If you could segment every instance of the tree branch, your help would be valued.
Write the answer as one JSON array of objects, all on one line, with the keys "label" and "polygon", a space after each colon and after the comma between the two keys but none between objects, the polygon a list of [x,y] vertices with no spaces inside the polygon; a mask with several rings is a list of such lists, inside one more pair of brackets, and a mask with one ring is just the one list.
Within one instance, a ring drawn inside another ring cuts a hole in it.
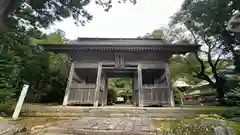
[{"label": "tree branch", "polygon": [[207,57],[208,61],[208,62],[211,68],[213,75],[216,80],[218,80],[218,76],[217,69],[214,63],[213,64],[211,53],[214,46],[213,45],[212,46],[210,42],[209,44],[209,41],[204,37],[203,39],[205,43],[208,47],[208,51],[207,55],[208,59]]},{"label": "tree branch", "polygon": [[208,62],[212,69],[214,68],[214,64],[212,62],[212,58],[211,53],[212,49],[209,45],[208,48],[207,56],[208,58],[207,57],[208,61]]},{"label": "tree branch", "polygon": [[197,77],[204,80],[208,81],[210,85],[213,85],[211,86],[215,87],[215,83],[209,78],[210,77],[206,75],[205,72],[205,66],[203,60],[201,60],[199,56],[198,57],[197,53],[195,53],[195,56],[198,61],[199,62],[201,67],[200,72],[196,77]]},{"label": "tree branch", "polygon": [[197,53],[198,52],[195,52],[195,56],[198,61],[199,62],[201,67],[200,72],[200,73],[205,74],[205,68],[204,63],[200,58]]},{"label": "tree branch", "polygon": [[[196,77],[204,80],[208,81],[210,85],[213,85],[211,86],[216,87],[215,83],[205,74],[205,66],[203,60],[198,56],[197,52],[195,52],[195,56],[198,61],[199,62],[201,67],[200,71],[197,75]],[[198,44],[198,40],[196,36],[193,31],[188,28],[186,23],[184,23],[185,27],[188,29],[192,36],[194,40],[195,44]],[[205,40],[207,39],[204,39],[206,43],[209,43]],[[210,46],[209,47],[210,49]],[[210,58],[211,60],[211,57]]]},{"label": "tree branch", "polygon": [[214,64],[214,68],[215,66],[217,69],[217,65],[220,60],[220,58],[222,54],[219,54],[219,55]]},{"label": "tree branch", "polygon": [[198,40],[196,36],[193,31],[188,28],[186,23],[183,23],[184,25],[191,34],[194,40],[194,43],[197,44],[198,44]]}]

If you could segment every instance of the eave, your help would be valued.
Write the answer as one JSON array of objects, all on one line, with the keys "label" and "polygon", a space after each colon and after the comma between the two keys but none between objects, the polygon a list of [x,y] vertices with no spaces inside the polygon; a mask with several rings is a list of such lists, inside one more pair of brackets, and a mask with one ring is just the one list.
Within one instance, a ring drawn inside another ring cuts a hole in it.
[{"label": "eave", "polygon": [[40,46],[45,50],[47,51],[58,52],[80,51],[163,51],[180,53],[193,52],[197,51],[200,46],[201,45],[197,45],[173,44],[169,44],[153,45],[149,44],[139,45],[131,45],[133,44],[127,45],[123,45],[125,46],[119,45],[96,45],[92,44],[90,45],[68,44],[41,44]]}]

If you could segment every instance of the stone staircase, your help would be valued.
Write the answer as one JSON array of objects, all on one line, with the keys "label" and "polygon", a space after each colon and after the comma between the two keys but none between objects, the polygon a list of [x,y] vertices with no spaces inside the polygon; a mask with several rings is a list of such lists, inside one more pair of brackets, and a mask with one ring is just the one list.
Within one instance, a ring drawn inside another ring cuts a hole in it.
[{"label": "stone staircase", "polygon": [[191,118],[195,117],[200,114],[219,113],[222,111],[212,109],[212,110],[207,109],[195,108],[164,108],[158,107],[154,108],[148,107],[141,108],[135,107],[97,107],[99,108],[93,107],[85,107],[65,106],[67,107],[61,106],[37,106],[39,107],[33,106],[35,107],[24,107],[21,114],[23,116],[37,117],[41,116],[46,117],[90,117],[88,116],[97,117],[110,117],[108,118],[114,117],[112,118],[119,117],[140,117],[145,116],[151,118],[177,118],[175,119],[182,118]]}]

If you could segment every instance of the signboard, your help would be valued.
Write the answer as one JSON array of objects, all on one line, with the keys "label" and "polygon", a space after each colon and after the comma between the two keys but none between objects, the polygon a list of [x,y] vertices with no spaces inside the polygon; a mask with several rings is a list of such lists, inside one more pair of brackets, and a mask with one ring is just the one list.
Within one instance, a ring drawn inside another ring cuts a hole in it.
[{"label": "signboard", "polygon": [[117,101],[119,102],[124,101],[124,98],[122,97],[117,97]]},{"label": "signboard", "polygon": [[118,68],[123,68],[124,66],[124,58],[123,54],[119,52],[115,52],[115,67]]},{"label": "signboard", "polygon": [[13,119],[17,119],[21,111],[22,106],[24,102],[24,100],[26,96],[28,89],[29,85],[24,85],[22,89],[21,93],[19,97],[19,99],[16,106],[12,117]]}]

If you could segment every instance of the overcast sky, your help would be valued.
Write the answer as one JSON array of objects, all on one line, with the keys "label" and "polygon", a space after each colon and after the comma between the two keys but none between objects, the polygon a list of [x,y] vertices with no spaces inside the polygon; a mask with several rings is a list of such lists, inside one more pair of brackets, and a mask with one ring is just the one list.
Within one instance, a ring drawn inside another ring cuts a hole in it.
[{"label": "overcast sky", "polygon": [[138,0],[138,2],[135,6],[129,3],[123,4],[114,3],[112,8],[109,12],[105,12],[100,6],[95,5],[95,3],[91,3],[87,8],[89,12],[93,15],[93,20],[85,26],[76,26],[71,18],[66,19],[63,21],[55,23],[56,24],[52,26],[46,31],[51,32],[56,29],[60,29],[65,31],[67,39],[75,39],[78,37],[107,37],[111,38],[115,37],[120,38],[134,38],[138,36],[142,36],[149,32],[153,31],[153,30],[165,25],[169,22],[169,17],[173,15],[180,7],[183,0]]}]

